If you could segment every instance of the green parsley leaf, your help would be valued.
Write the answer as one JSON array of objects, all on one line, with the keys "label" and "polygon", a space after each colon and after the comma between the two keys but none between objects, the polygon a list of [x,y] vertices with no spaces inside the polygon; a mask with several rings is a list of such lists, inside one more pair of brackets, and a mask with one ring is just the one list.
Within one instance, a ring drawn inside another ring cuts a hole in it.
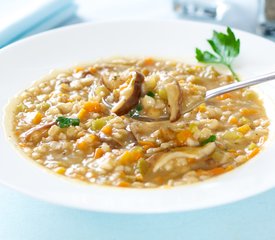
[{"label": "green parsley leaf", "polygon": [[237,75],[232,68],[232,63],[234,59],[235,58],[239,55],[240,51],[240,39],[236,39],[236,38],[232,30],[228,27],[227,30],[227,34],[220,32],[213,31],[213,34],[212,39],[207,40],[211,47],[214,52],[214,54],[209,52],[210,51],[201,51],[200,49],[196,48],[195,52],[196,54],[196,58],[199,62],[208,63],[217,63],[225,65],[230,71],[234,77],[237,81],[240,81]]},{"label": "green parsley leaf", "polygon": [[217,141],[216,140],[216,135],[211,135],[210,137],[202,141],[201,144],[202,146],[207,144],[208,143]]},{"label": "green parsley leaf", "polygon": [[131,110],[129,113],[130,117],[138,117],[140,114],[140,112],[143,108],[141,104],[139,104],[141,103],[137,104],[136,108]]},{"label": "green parsley leaf", "polygon": [[79,126],[80,122],[81,121],[77,118],[68,118],[61,116],[59,117],[58,117],[56,121],[58,126],[61,128],[66,128],[70,126]]},{"label": "green parsley leaf", "polygon": [[148,91],[146,95],[151,97],[154,98],[155,96],[154,92],[150,91]]}]

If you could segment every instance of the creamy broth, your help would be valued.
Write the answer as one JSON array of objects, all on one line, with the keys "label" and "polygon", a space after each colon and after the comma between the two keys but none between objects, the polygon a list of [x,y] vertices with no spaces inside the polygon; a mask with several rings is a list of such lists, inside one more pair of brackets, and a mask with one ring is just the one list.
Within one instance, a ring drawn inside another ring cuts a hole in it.
[{"label": "creamy broth", "polygon": [[[148,188],[164,186],[174,186],[198,182],[230,171],[258,154],[267,138],[269,122],[259,96],[252,89],[244,89],[225,94],[212,99],[182,116],[180,111],[190,104],[203,98],[207,90],[234,82],[232,76],[219,73],[212,66],[195,66],[176,61],[150,58],[138,59],[115,59],[97,62],[88,66],[79,67],[57,74],[50,79],[38,82],[18,96],[12,121],[15,140],[20,149],[34,161],[59,174],[86,182],[123,187]],[[162,122],[140,122],[127,116],[128,110],[133,115],[143,115],[155,118],[170,114],[170,121]],[[58,117],[70,118],[72,122],[64,127],[57,121]],[[102,102],[103,98],[115,106],[111,111]]]}]

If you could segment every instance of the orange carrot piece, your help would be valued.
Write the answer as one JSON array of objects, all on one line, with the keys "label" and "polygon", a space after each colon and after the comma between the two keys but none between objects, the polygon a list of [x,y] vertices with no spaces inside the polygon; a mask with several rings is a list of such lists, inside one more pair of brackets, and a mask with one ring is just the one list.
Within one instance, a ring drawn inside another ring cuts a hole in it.
[{"label": "orange carrot piece", "polygon": [[145,60],[144,58],[143,65],[145,66],[149,66],[154,64],[155,63],[154,59],[150,58],[146,58]]},{"label": "orange carrot piece", "polygon": [[37,112],[32,120],[32,123],[35,124],[39,124],[41,122],[43,115],[41,114],[43,113]]},{"label": "orange carrot piece", "polygon": [[250,159],[253,158],[255,156],[260,152],[260,148],[258,147],[254,148],[251,152],[249,152],[247,156],[249,160]]},{"label": "orange carrot piece", "polygon": [[236,117],[232,116],[230,118],[229,116],[228,122],[233,125],[233,124],[237,124],[238,123],[238,119]]},{"label": "orange carrot piece", "polygon": [[97,69],[92,67],[89,69],[89,71],[91,74],[95,74],[97,71]]},{"label": "orange carrot piece", "polygon": [[138,142],[142,147],[143,145],[143,147],[146,151],[147,149],[156,147],[156,144],[154,142],[146,141],[140,141]]},{"label": "orange carrot piece", "polygon": [[86,111],[83,107],[82,110],[81,108],[78,114],[78,117],[80,120],[81,121],[85,120],[88,114],[87,109]]},{"label": "orange carrot piece", "polygon": [[105,151],[101,148],[97,148],[95,151],[95,155],[94,158],[97,159],[103,156],[104,152]]},{"label": "orange carrot piece", "polygon": [[78,149],[83,150],[81,151],[86,151],[87,150],[89,146],[87,142],[85,141],[81,141],[78,143],[77,144]]},{"label": "orange carrot piece", "polygon": [[112,127],[108,125],[104,126],[101,130],[104,134],[109,136],[112,135]]},{"label": "orange carrot piece", "polygon": [[240,108],[240,113],[244,116],[250,116],[256,114],[258,111],[255,109],[246,108],[242,108],[241,110]]},{"label": "orange carrot piece", "polygon": [[143,154],[143,153],[139,151],[125,151],[120,157],[120,163],[123,164],[127,165],[128,164],[135,162],[144,155]]},{"label": "orange carrot piece", "polygon": [[218,175],[226,172],[225,168],[219,167],[215,168],[214,168],[208,171],[213,175]]},{"label": "orange carrot piece", "polygon": [[220,95],[215,98],[218,100],[224,100],[228,98],[232,98],[232,94],[228,93],[226,93],[221,95]]},{"label": "orange carrot piece", "polygon": [[130,183],[123,181],[120,182],[116,185],[119,187],[129,187],[130,185]]},{"label": "orange carrot piece", "polygon": [[176,136],[177,139],[180,144],[184,144],[188,138],[192,136],[192,132],[189,130],[183,130],[179,132]]},{"label": "orange carrot piece", "polygon": [[86,102],[83,107],[83,109],[84,109],[89,112],[98,112],[96,113],[102,112],[102,107],[100,103],[96,101],[89,101],[91,102]]}]

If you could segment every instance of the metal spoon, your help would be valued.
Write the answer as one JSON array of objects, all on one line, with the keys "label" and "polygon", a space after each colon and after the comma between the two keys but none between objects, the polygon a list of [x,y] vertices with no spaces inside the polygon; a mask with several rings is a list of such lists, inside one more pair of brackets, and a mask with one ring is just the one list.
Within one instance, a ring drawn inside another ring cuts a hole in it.
[{"label": "metal spoon", "polygon": [[[193,110],[193,109],[197,107],[201,104],[207,101],[212,98],[232,91],[251,86],[266,82],[268,81],[275,80],[275,72],[274,72],[256,77],[255,77],[245,81],[237,82],[220,87],[207,91],[204,99],[200,101],[194,103],[190,106],[182,111],[181,113],[182,115]],[[130,117],[127,113],[127,117],[132,118],[140,121],[149,122],[169,121],[169,117],[168,115],[162,116],[158,118],[152,118],[145,116],[142,115],[138,116],[134,116]],[[103,98],[103,102],[108,108],[112,108],[112,105],[109,103],[104,99]]]}]

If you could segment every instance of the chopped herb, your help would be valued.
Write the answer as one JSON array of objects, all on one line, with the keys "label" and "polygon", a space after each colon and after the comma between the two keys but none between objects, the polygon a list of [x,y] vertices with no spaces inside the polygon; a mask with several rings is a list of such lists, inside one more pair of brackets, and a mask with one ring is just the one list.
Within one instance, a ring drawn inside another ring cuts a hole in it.
[{"label": "chopped herb", "polygon": [[216,140],[216,135],[211,135],[210,137],[202,141],[201,144],[202,146],[207,144],[208,143],[217,141]]},{"label": "chopped herb", "polygon": [[155,95],[152,91],[148,91],[146,95],[151,97],[154,98],[155,96]]},{"label": "chopped herb", "polygon": [[227,30],[227,34],[220,32],[213,31],[213,35],[212,39],[207,40],[215,54],[211,53],[208,51],[201,51],[200,49],[196,48],[196,58],[199,62],[208,63],[216,63],[224,65],[229,69],[233,76],[237,81],[240,81],[237,75],[234,70],[233,70],[231,65],[234,58],[235,58],[239,55],[240,49],[240,39],[236,39],[236,38],[232,30],[228,27]]},{"label": "chopped herb", "polygon": [[137,103],[136,110],[140,112],[143,108],[141,104],[139,103],[138,105]]},{"label": "chopped herb", "polygon": [[59,127],[62,128],[66,128],[70,126],[79,126],[80,122],[81,121],[77,118],[69,118],[61,116],[59,117],[58,117],[56,121]]},{"label": "chopped herb", "polygon": [[143,109],[141,104],[139,103],[136,107],[136,108],[131,110],[129,114],[130,114],[130,117],[138,117],[140,115],[140,111]]}]

